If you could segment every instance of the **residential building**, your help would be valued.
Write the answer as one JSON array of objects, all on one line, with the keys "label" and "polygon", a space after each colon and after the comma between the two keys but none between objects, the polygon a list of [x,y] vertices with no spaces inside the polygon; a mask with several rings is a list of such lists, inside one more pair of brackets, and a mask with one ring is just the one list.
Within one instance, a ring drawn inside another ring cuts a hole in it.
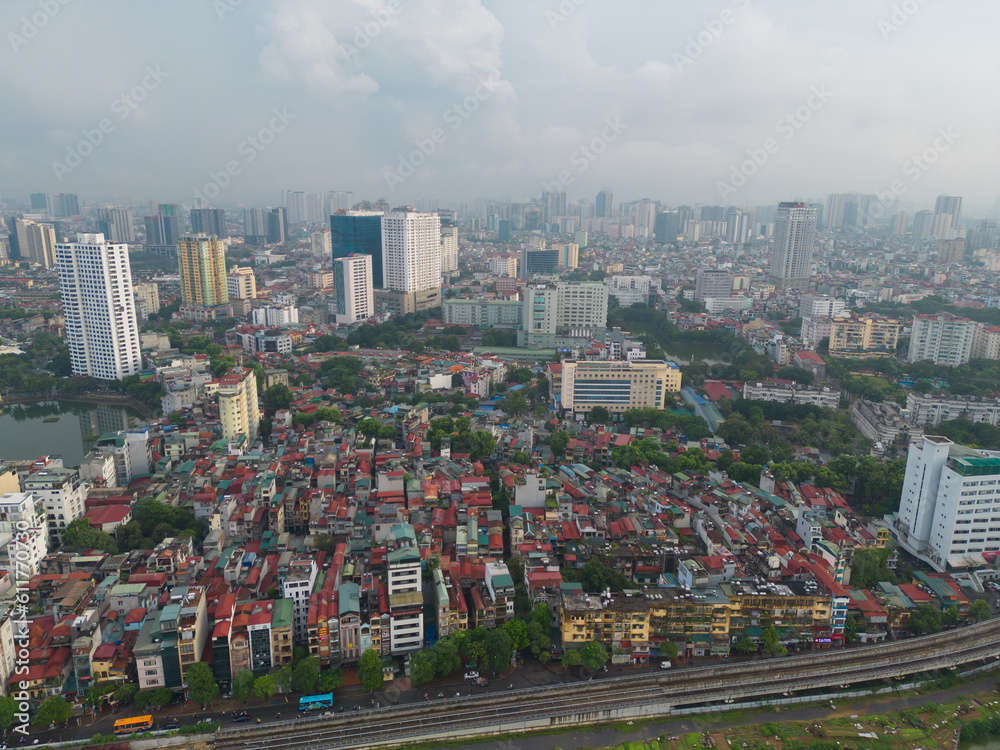
[{"label": "residential building", "polygon": [[442,222],[441,229],[441,270],[443,275],[448,276],[458,271],[458,227],[451,223],[446,223]]},{"label": "residential building", "polygon": [[550,248],[558,251],[557,266],[565,268],[577,268],[579,261],[579,246],[575,243],[551,243]]},{"label": "residential building", "polygon": [[832,357],[861,359],[894,357],[902,326],[898,320],[886,318],[882,316],[869,316],[859,317],[853,314],[849,317],[833,318],[830,325],[829,342],[829,353]]},{"label": "residential building", "polygon": [[264,307],[254,308],[252,311],[252,321],[254,325],[260,325],[270,327],[282,327],[299,323],[298,308],[294,306],[278,305],[269,305]]},{"label": "residential building", "polygon": [[281,582],[282,599],[290,599],[293,603],[293,628],[295,643],[302,645],[307,645],[307,626],[310,596],[316,581],[318,570],[314,559],[308,555],[302,555],[292,560]]},{"label": "residential building", "polygon": [[602,334],[607,322],[607,304],[609,289],[603,283],[589,282],[559,282],[555,284],[534,285],[526,288],[524,292],[522,319],[522,329],[519,333],[519,345],[538,346],[545,348],[553,345],[558,337],[582,338]]},{"label": "residential building", "polygon": [[256,377],[254,371],[249,368],[235,368],[220,379],[218,392],[219,400],[219,409],[222,435],[224,439],[233,440],[240,435],[246,435],[249,442],[253,442],[257,437],[260,419]]},{"label": "residential building", "polygon": [[47,194],[45,197],[45,208],[49,215],[54,218],[69,218],[81,215],[78,196],[75,194]]},{"label": "residential building", "polygon": [[48,522],[43,503],[30,492],[15,492],[0,495],[0,571],[5,571],[9,581],[24,581],[40,572],[40,564],[48,552]]},{"label": "residential building", "polygon": [[157,284],[153,282],[148,282],[134,285],[133,290],[136,300],[137,317],[142,320],[147,320],[150,315],[158,313],[160,309],[159,293],[159,289]]},{"label": "residential building", "polygon": [[[941,195],[936,198],[934,212],[935,219],[941,216],[948,216],[948,229],[957,229],[959,226],[962,208],[962,197],[956,196]],[[947,239],[946,237],[938,236]]]},{"label": "residential building", "polygon": [[497,256],[489,259],[488,264],[488,269],[492,276],[507,278],[517,278],[517,260],[516,256]]},{"label": "residential building", "polygon": [[388,575],[387,580],[390,614],[390,641],[392,654],[412,653],[422,648],[424,635],[421,560],[413,528],[410,524],[400,524],[392,528],[391,533],[395,547],[389,550],[387,558]]},{"label": "residential building", "polygon": [[396,210],[381,218],[381,239],[384,263],[384,276],[385,288],[399,298],[402,306],[407,307],[406,299],[412,298],[414,309],[427,309],[440,305],[441,269],[441,220],[437,214],[421,213],[407,207]]},{"label": "residential building", "polygon": [[22,483],[22,490],[33,495],[37,503],[42,503],[47,518],[48,546],[54,549],[62,544],[62,530],[73,521],[83,516],[85,511],[84,500],[87,488],[80,480],[80,476],[77,470],[61,468],[47,468],[30,473]]},{"label": "residential building", "polygon": [[55,265],[54,249],[56,244],[55,230],[52,224],[36,222],[28,219],[14,219],[17,244],[19,248],[21,259],[49,268]]},{"label": "residential building", "polygon": [[815,239],[817,220],[817,209],[803,203],[783,202],[778,205],[775,218],[774,241],[769,280],[778,289],[803,289],[808,288],[811,277],[812,252]]},{"label": "residential building", "polygon": [[332,237],[330,228],[324,227],[311,233],[310,238],[312,255],[324,259],[332,257]]},{"label": "residential building", "polygon": [[180,237],[178,218],[174,215],[160,210],[154,215],[144,217],[145,231],[145,245],[157,247],[174,247]]},{"label": "residential building", "polygon": [[138,373],[142,365],[138,332],[138,326],[127,245],[106,243],[102,234],[79,234],[77,243],[60,244],[56,246],[56,258],[59,275],[65,322],[65,335],[69,348],[73,373],[107,380],[118,379]]},{"label": "residential building", "polygon": [[898,444],[904,447],[922,438],[923,430],[912,421],[909,412],[896,403],[891,401],[873,402],[863,399],[857,399],[851,403],[848,412],[851,421],[863,436],[876,444],[876,451],[880,452],[889,446]]},{"label": "residential building", "polygon": [[224,209],[214,208],[192,208],[190,214],[191,230],[193,234],[203,234],[220,238],[230,237]]},{"label": "residential building", "polygon": [[270,208],[267,214],[267,244],[284,244],[287,237],[287,210],[283,207]]},{"label": "residential building", "polygon": [[374,293],[372,277],[372,256],[363,254],[352,254],[347,256],[333,259],[333,285],[336,298],[336,321],[338,325],[349,325],[366,320],[374,315]]},{"label": "residential building", "polygon": [[914,315],[907,361],[911,363],[928,360],[939,365],[955,366],[967,363],[971,357],[978,323],[970,319],[958,317],[949,313],[940,313],[928,315]]},{"label": "residential building", "polygon": [[956,444],[944,437],[925,435],[922,442],[910,446],[899,509],[894,528],[901,545],[939,571],[979,564],[985,553],[1000,551],[1000,453],[978,450]]},{"label": "residential building", "polygon": [[257,208],[248,208],[244,210],[244,244],[250,246],[261,247],[267,244],[268,240],[268,216],[265,209]]},{"label": "residential building", "polygon": [[715,298],[725,298],[730,296],[733,285],[731,272],[723,269],[699,268],[696,275],[696,283],[694,296],[696,300],[701,301],[708,297]]},{"label": "residential building", "polygon": [[613,414],[644,407],[665,408],[668,394],[679,393],[681,385],[681,372],[675,363],[661,360],[589,361],[566,360],[560,363],[547,365],[551,396],[555,400],[557,409],[582,420],[591,409],[600,405]]},{"label": "residential building", "polygon": [[98,231],[103,234],[112,244],[123,243],[133,243],[135,239],[131,211],[124,208],[99,208],[97,213],[98,219]]},{"label": "residential building", "polygon": [[962,418],[973,422],[989,424],[995,426],[1000,425],[1000,399],[991,399],[969,396],[926,394],[910,389],[907,393],[907,408],[914,423],[924,426],[935,426],[942,422]]},{"label": "residential building", "polygon": [[227,293],[230,298],[241,299],[255,299],[257,295],[255,274],[252,267],[233,267],[227,277]]},{"label": "residential building", "polygon": [[649,303],[650,292],[653,282],[651,277],[647,275],[638,276],[632,275],[614,275],[604,279],[604,284],[609,288],[609,294],[617,299],[620,307],[626,308],[636,304],[641,304],[645,305]]},{"label": "residential building", "polygon": [[203,235],[187,235],[178,241],[177,257],[181,282],[182,299],[185,304],[213,307],[227,303],[229,299],[225,260],[225,247],[215,236]]},{"label": "residential building", "polygon": [[743,399],[786,403],[807,404],[836,409],[839,405],[840,393],[825,386],[821,389],[797,384],[790,381],[783,381],[771,379],[764,382],[745,381],[743,389]]},{"label": "residential building", "polygon": [[522,302],[513,300],[446,299],[442,303],[442,312],[443,322],[447,325],[465,325],[516,328],[522,324],[523,306]]},{"label": "residential building", "polygon": [[207,599],[204,589],[199,586],[175,586],[170,591],[169,602],[164,609],[174,606],[178,607],[176,619],[177,645],[180,679],[184,683],[187,669],[201,660],[210,631],[207,613]]},{"label": "residential building", "polygon": [[799,312],[799,316],[803,318],[830,317],[840,317],[844,314],[845,308],[845,301],[839,298],[835,298],[828,295],[804,295],[800,301]]},{"label": "residential building", "polygon": [[594,209],[594,216],[597,218],[611,218],[613,214],[613,194],[610,188],[602,188],[598,193],[595,200]]},{"label": "residential building", "polygon": [[982,324],[976,327],[973,342],[973,346],[971,356],[972,359],[987,359],[996,360],[1000,359],[1000,326]]}]

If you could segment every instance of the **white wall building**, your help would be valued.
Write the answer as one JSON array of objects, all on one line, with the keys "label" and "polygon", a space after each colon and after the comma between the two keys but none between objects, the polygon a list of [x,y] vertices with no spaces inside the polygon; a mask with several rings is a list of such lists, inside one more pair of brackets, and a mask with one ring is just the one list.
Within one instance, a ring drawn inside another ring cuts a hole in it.
[{"label": "white wall building", "polygon": [[609,294],[615,297],[622,308],[629,307],[635,304],[648,304],[649,296],[652,283],[652,277],[645,275],[640,276],[614,275],[604,279],[604,284],[609,288]]},{"label": "white wall building", "polygon": [[299,323],[298,308],[293,306],[267,306],[260,308],[255,308],[252,312],[252,321],[254,325],[261,325],[271,327],[280,327]]},{"label": "white wall building", "polygon": [[102,234],[79,234],[77,243],[56,244],[56,263],[59,274],[65,322],[65,333],[74,374],[109,380],[118,379],[138,373],[142,366],[135,304],[127,244],[107,244]]},{"label": "white wall building", "polygon": [[967,363],[971,357],[977,329],[981,324],[972,320],[958,317],[948,313],[941,313],[930,315],[914,315],[907,360],[912,363],[927,360],[940,365],[955,366]]},{"label": "white wall building", "polygon": [[927,435],[921,442],[910,446],[896,526],[897,538],[906,549],[931,564],[936,570],[980,564],[984,552],[1000,551],[1000,452],[980,451],[956,444],[944,437]]},{"label": "white wall building", "polygon": [[423,647],[423,606],[420,553],[416,546],[404,546],[388,551],[388,589],[390,612],[390,631],[391,653],[396,654],[414,652]]},{"label": "white wall building", "polygon": [[807,318],[828,317],[839,317],[845,312],[845,300],[832,297],[828,295],[804,295],[800,302],[799,314],[803,319]]},{"label": "white wall building", "polygon": [[445,276],[449,276],[453,273],[458,271],[458,226],[450,225],[441,227],[441,271]]},{"label": "white wall building", "polygon": [[48,524],[43,504],[30,492],[16,492],[0,495],[0,570],[6,571],[11,582],[26,581],[26,579],[39,573],[40,562],[48,553]]},{"label": "white wall building", "polygon": [[442,274],[441,265],[442,258],[440,217],[436,214],[421,213],[408,209],[394,211],[384,216],[381,223],[384,283],[386,289],[407,293],[440,288]]},{"label": "white wall building", "polygon": [[936,426],[941,422],[961,418],[976,422],[988,423],[995,426],[1000,424],[1000,399],[989,399],[965,396],[922,394],[911,389],[907,394],[907,408],[910,413],[910,417],[916,424]]},{"label": "white wall building", "polygon": [[54,548],[61,544],[61,531],[71,522],[83,516],[85,511],[84,500],[86,493],[86,484],[82,483],[77,470],[61,469],[45,469],[29,474],[22,483],[22,490],[33,495],[44,506],[49,536],[48,543]]},{"label": "white wall building", "polygon": [[811,276],[812,252],[816,234],[817,216],[817,208],[800,203],[784,202],[778,205],[775,216],[774,243],[769,278],[769,283],[773,283],[776,289],[807,289]]},{"label": "white wall building", "polygon": [[365,254],[352,254],[333,260],[334,290],[336,297],[336,323],[342,325],[348,325],[371,318],[374,313],[374,294],[372,276],[372,256]]},{"label": "white wall building", "polygon": [[307,634],[307,627],[309,600],[318,571],[314,560],[308,557],[294,559],[290,564],[288,572],[282,582],[282,598],[293,600],[293,630],[295,642],[300,645],[306,645],[308,641]]}]

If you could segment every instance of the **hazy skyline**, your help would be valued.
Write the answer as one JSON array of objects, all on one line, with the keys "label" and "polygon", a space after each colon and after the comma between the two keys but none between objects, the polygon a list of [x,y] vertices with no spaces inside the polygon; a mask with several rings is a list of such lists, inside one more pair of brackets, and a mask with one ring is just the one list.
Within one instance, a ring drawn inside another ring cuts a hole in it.
[{"label": "hazy skyline", "polygon": [[30,192],[76,192],[92,200],[157,200],[190,203],[201,190],[213,205],[278,204],[281,190],[351,190],[359,198],[386,197],[393,205],[433,197],[452,204],[501,194],[523,201],[548,187],[565,189],[570,199],[593,199],[600,187],[611,186],[617,201],[646,197],[674,203],[766,203],[852,191],[894,193],[902,201],[929,207],[941,192],[965,197],[963,213],[971,217],[997,209],[1000,105],[988,86],[971,84],[1000,70],[1000,52],[991,37],[1000,24],[1000,6],[982,3],[861,0],[817,3],[736,1],[700,3],[582,0],[339,0],[177,0],[168,4],[141,0],[15,0],[0,5],[0,85],[7,96],[0,112],[0,194],[23,202]]}]

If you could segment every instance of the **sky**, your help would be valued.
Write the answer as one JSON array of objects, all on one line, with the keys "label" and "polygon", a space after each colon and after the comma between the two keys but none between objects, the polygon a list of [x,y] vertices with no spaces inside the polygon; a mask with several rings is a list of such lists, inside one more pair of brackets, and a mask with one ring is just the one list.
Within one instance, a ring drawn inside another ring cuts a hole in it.
[{"label": "sky", "polygon": [[77,192],[88,202],[154,200],[219,206],[278,205],[281,190],[352,190],[356,199],[386,198],[394,206],[434,198],[449,206],[482,198],[530,199],[545,190],[565,190],[569,200],[590,199],[607,186],[618,201],[648,198],[670,204],[757,205],[792,199],[821,200],[830,192],[875,192],[916,208],[931,208],[936,194],[962,195],[966,217],[995,212],[1000,191],[1000,100],[992,86],[1000,72],[1000,3],[957,0],[351,0],[5,0],[0,5],[0,196],[23,203],[30,192]]}]

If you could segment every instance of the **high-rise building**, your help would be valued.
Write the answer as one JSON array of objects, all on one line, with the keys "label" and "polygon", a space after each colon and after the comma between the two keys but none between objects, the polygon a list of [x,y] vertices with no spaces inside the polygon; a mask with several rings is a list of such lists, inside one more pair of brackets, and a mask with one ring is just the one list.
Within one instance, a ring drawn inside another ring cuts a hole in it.
[{"label": "high-rise building", "polygon": [[267,240],[268,244],[284,244],[287,237],[287,213],[284,207],[270,208],[267,217]]},{"label": "high-rise building", "polygon": [[512,224],[510,220],[500,220],[498,224],[498,241],[503,244],[508,244],[512,242]]},{"label": "high-rise building", "polygon": [[[961,263],[965,260],[966,250],[966,239],[958,238],[960,239],[943,239],[938,242],[937,261],[938,265],[945,265],[953,263]],[[944,215],[945,217],[950,220],[950,216]]]},{"label": "high-rise building", "polygon": [[970,319],[958,317],[949,313],[940,313],[927,315],[914,315],[907,360],[912,363],[927,360],[939,365],[956,366],[967,363],[970,359],[977,328],[980,324]]},{"label": "high-rise building", "polygon": [[48,206],[46,193],[30,193],[30,205],[32,212],[41,211],[46,211]]},{"label": "high-rise building", "polygon": [[961,215],[962,205],[962,197],[956,196],[941,195],[936,198],[934,211],[935,217],[945,214],[950,216],[949,228],[958,229]]},{"label": "high-rise building", "polygon": [[833,318],[830,323],[829,342],[829,354],[834,357],[856,359],[886,358],[895,356],[899,333],[903,330],[899,321],[881,316],[861,316],[851,315]]},{"label": "high-rise building", "polygon": [[113,244],[134,242],[135,238],[131,212],[128,208],[98,208],[98,231],[106,236],[108,242]]},{"label": "high-rise building", "polygon": [[353,193],[349,191],[330,191],[327,196],[328,202],[328,210],[331,214],[340,211],[351,211],[353,208]]},{"label": "high-rise building", "polygon": [[566,194],[564,190],[557,192],[543,192],[541,198],[541,202],[543,210],[543,221],[550,224],[557,222],[558,218],[566,215]]},{"label": "high-rise building", "polygon": [[577,268],[579,264],[579,246],[575,243],[551,243],[550,249],[558,250],[558,256],[557,265],[564,268]]},{"label": "high-rise building", "polygon": [[812,254],[816,231],[817,210],[798,202],[783,202],[778,205],[775,221],[774,244],[769,282],[775,285],[776,289],[804,289],[808,287],[810,280]]},{"label": "high-rise building", "polygon": [[311,247],[311,251],[314,256],[325,259],[331,257],[332,253],[332,248],[331,231],[327,226],[312,232],[310,236]]},{"label": "high-rise building", "polygon": [[1000,472],[1000,453],[975,449],[956,444],[943,436],[925,435],[922,442],[910,444],[897,519],[893,531],[904,548],[941,572],[951,568],[964,568],[982,559],[985,554],[1000,551],[1000,483],[996,480]]},{"label": "high-rise building", "polygon": [[79,200],[77,194],[50,194],[46,196],[46,208],[50,217],[55,218],[66,218],[80,216],[80,211]]},{"label": "high-rise building", "polygon": [[538,274],[557,274],[560,257],[559,250],[555,248],[539,249],[524,245],[521,251],[521,274],[526,280]]},{"label": "high-rise building", "polygon": [[[750,212],[733,207],[728,207],[725,212],[726,232],[725,239],[727,243],[736,244],[743,244],[747,242],[749,238],[752,219]],[[658,235],[656,240],[661,241]]]},{"label": "high-rise building", "polygon": [[809,294],[802,297],[800,301],[799,312],[799,317],[805,318],[828,317],[841,316],[844,312],[846,304],[844,300],[826,295]]},{"label": "high-rise building", "polygon": [[599,405],[614,414],[637,408],[665,408],[668,394],[679,393],[681,386],[681,371],[675,363],[660,360],[589,361],[564,360],[560,363],[546,366],[551,395],[556,405],[565,415],[585,415]]},{"label": "high-rise building", "polygon": [[133,289],[136,299],[136,308],[139,319],[143,320],[147,320],[150,315],[158,313],[160,309],[160,304],[157,284],[152,282],[135,284]]},{"label": "high-rise building", "polygon": [[254,208],[244,209],[244,241],[246,245],[253,246],[262,246],[268,243],[268,219],[266,209]]},{"label": "high-rise building", "polygon": [[893,234],[896,236],[904,236],[906,233],[909,218],[907,212],[901,211],[895,215],[893,226]]},{"label": "high-rise building", "polygon": [[578,337],[591,336],[606,329],[609,289],[601,282],[559,282],[555,284],[536,285],[526,288],[524,294],[522,319],[525,332],[536,339],[543,335]]},{"label": "high-rise building", "polygon": [[730,297],[732,290],[732,273],[726,269],[699,268],[696,275],[695,299],[699,301],[709,298]]},{"label": "high-rise building", "polygon": [[458,271],[458,228],[455,224],[443,222],[441,226],[441,266],[442,274],[447,276]]},{"label": "high-rise building", "polygon": [[229,233],[226,218],[225,210],[220,208],[193,208],[190,213],[191,231],[195,234],[204,234],[221,238],[229,237]]},{"label": "high-rise building", "polygon": [[19,219],[16,216],[12,215],[7,217],[6,224],[8,243],[8,260],[15,261],[22,259],[18,234],[18,223]]},{"label": "high-rise building", "polygon": [[336,323],[342,325],[349,325],[370,318],[374,313],[374,295],[372,279],[372,259],[370,255],[354,254],[333,260],[334,289],[336,296]]},{"label": "high-rise building", "polygon": [[613,192],[608,188],[603,188],[598,193],[595,200],[595,205],[594,212],[595,218],[611,218],[613,210]]},{"label": "high-rise building", "polygon": [[934,216],[932,212],[925,210],[915,212],[912,234],[912,238],[917,241],[927,240],[931,237],[934,223]]},{"label": "high-rise building", "polygon": [[[161,212],[154,215],[145,217],[146,240],[145,245],[163,247],[175,246],[180,237],[178,218],[170,213]],[[174,204],[161,204],[161,206],[171,206]]]},{"label": "high-rise building", "polygon": [[55,468],[35,471],[26,476],[22,484],[23,491],[34,496],[36,505],[36,512],[40,511],[38,504],[44,505],[49,536],[48,543],[51,547],[59,546],[62,541],[61,535],[64,529],[75,520],[83,516],[85,512],[84,500],[86,495],[86,485],[80,482],[79,471],[72,469]]},{"label": "high-rise building", "polygon": [[648,199],[643,199],[636,202],[634,219],[638,236],[647,236],[655,234],[655,227],[657,212],[657,207],[656,202]]},{"label": "high-rise building", "polygon": [[179,240],[177,254],[181,283],[182,299],[185,304],[212,307],[224,304],[229,300],[227,285],[224,245],[214,236],[200,234],[185,236]]},{"label": "high-rise building", "polygon": [[931,230],[931,237],[941,240],[950,240],[953,236],[952,215],[948,213],[937,213],[933,215]]},{"label": "high-rise building", "polygon": [[409,524],[400,524],[392,528],[392,538],[387,556],[387,585],[390,613],[390,649],[392,654],[410,653],[422,649],[424,640],[423,606],[421,558],[413,526]]},{"label": "high-rise building", "polygon": [[332,258],[344,257],[356,253],[366,254],[372,256],[372,275],[373,285],[377,288],[384,288],[382,231],[381,227],[383,213],[370,211],[353,211],[349,213],[341,213],[330,215]]},{"label": "high-rise building", "polygon": [[680,214],[676,211],[664,211],[657,214],[654,230],[655,238],[657,242],[663,244],[676,242],[681,232],[680,223]]},{"label": "high-rise building", "polygon": [[220,380],[218,393],[219,399],[219,409],[222,437],[227,440],[233,440],[240,435],[246,435],[248,444],[253,443],[258,433],[260,419],[256,375],[252,369],[238,367],[225,374]]},{"label": "high-rise building", "polygon": [[385,287],[391,290],[404,293],[420,292],[440,288],[441,272],[441,240],[440,217],[435,214],[422,213],[406,208],[396,210],[382,217],[381,224]]},{"label": "high-rise building", "polygon": [[65,337],[69,346],[73,373],[105,380],[119,379],[138,373],[142,367],[137,320],[127,244],[107,244],[102,234],[79,234],[76,243],[57,244],[55,254],[60,280],[65,326]]},{"label": "high-rise building", "polygon": [[980,221],[970,234],[969,239],[969,251],[974,252],[980,250],[990,250],[996,248],[1000,237],[1000,232],[998,232],[998,222],[994,219],[985,219]]},{"label": "high-rise building", "polygon": [[54,249],[56,244],[55,228],[50,224],[23,219],[15,219],[15,228],[18,246],[20,249],[20,258],[42,266],[49,269],[55,265]]},{"label": "high-rise building", "polygon": [[291,223],[325,223],[326,207],[326,198],[325,194],[299,191],[282,190],[282,202],[287,211],[287,220]]},{"label": "high-rise building", "polygon": [[252,267],[233,267],[227,277],[227,290],[229,298],[234,299],[254,299],[257,297],[255,275]]}]

